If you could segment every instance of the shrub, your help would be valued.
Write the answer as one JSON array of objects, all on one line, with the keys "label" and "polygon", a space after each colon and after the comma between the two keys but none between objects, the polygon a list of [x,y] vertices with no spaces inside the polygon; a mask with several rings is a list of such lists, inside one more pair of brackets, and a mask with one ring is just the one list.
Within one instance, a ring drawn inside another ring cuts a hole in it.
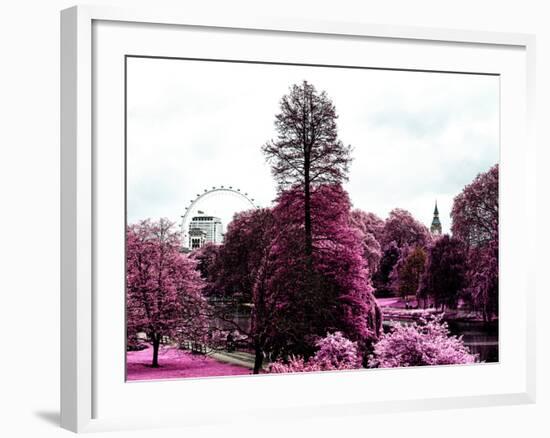
[{"label": "shrub", "polygon": [[286,362],[279,360],[271,364],[268,372],[275,373],[304,372],[317,371],[342,370],[361,368],[361,358],[357,347],[357,343],[351,341],[343,336],[341,332],[336,332],[333,334],[327,334],[327,336],[317,341],[315,345],[318,349],[314,356],[307,360],[298,356],[291,356]]},{"label": "shrub", "polygon": [[369,367],[387,368],[432,365],[465,364],[477,362],[477,355],[471,354],[463,342],[461,337],[451,336],[447,326],[440,315],[427,320],[423,318],[419,323],[415,322],[407,325],[396,325],[391,332],[386,334],[375,344],[373,353],[369,359]]}]

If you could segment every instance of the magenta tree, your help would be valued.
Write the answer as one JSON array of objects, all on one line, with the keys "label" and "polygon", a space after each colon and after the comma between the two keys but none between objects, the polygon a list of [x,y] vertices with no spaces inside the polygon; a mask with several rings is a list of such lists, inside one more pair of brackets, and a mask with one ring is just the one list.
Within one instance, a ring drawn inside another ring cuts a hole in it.
[{"label": "magenta tree", "polygon": [[272,210],[265,208],[237,213],[227,227],[223,245],[219,245],[217,256],[211,266],[209,279],[213,284],[212,290],[219,296],[234,299],[246,303],[252,303],[252,293],[256,278],[259,260],[264,249],[271,239],[271,232],[273,224]]},{"label": "magenta tree", "polygon": [[387,368],[433,365],[467,364],[477,362],[477,356],[470,353],[461,338],[450,335],[447,324],[442,321],[440,316],[429,320],[423,319],[419,323],[415,322],[408,324],[397,324],[391,329],[390,333],[384,334],[374,347],[374,351],[369,360],[369,366],[376,368]]},{"label": "magenta tree", "polygon": [[498,239],[495,239],[480,247],[471,248],[469,255],[469,268],[467,274],[467,291],[474,305],[481,311],[484,321],[488,321],[494,316],[498,316],[498,294],[499,292]]},{"label": "magenta tree", "polygon": [[385,221],[376,215],[376,214],[358,209],[351,210],[351,223],[358,228],[365,234],[370,234],[380,243],[382,239],[384,228]]},{"label": "magenta tree", "polygon": [[395,292],[396,281],[399,275],[394,269],[399,261],[402,263],[407,256],[410,248],[418,247],[425,248],[430,244],[432,239],[427,227],[418,221],[407,210],[397,208],[392,210],[384,223],[381,238],[382,252],[382,256],[378,271],[375,276],[375,285],[378,291]]},{"label": "magenta tree", "polygon": [[425,248],[431,242],[431,236],[427,227],[415,219],[407,210],[396,208],[391,211],[384,224],[381,243],[383,248],[386,248],[391,242],[395,242],[399,249],[409,246],[410,247],[417,246]]},{"label": "magenta tree", "polygon": [[264,145],[263,150],[279,188],[279,196],[273,212],[277,229],[284,230],[273,242],[271,272],[263,283],[271,296],[277,296],[277,321],[285,323],[280,337],[274,330],[273,347],[275,354],[292,354],[311,355],[314,349],[314,340],[328,332],[341,331],[362,348],[377,337],[380,327],[380,313],[372,294],[369,271],[363,258],[362,234],[350,224],[350,201],[340,185],[346,180],[351,159],[349,146],[345,146],[338,138],[335,107],[325,92],[318,92],[314,86],[305,81],[291,87],[290,92],[281,99],[280,112],[276,115],[275,126],[278,135],[276,139]]},{"label": "magenta tree", "polygon": [[196,263],[187,256],[179,252],[180,242],[179,235],[172,231],[173,224],[162,218],[158,223],[147,220],[128,227],[126,244],[127,306],[127,337],[132,338],[137,332],[145,332],[152,343],[153,348],[152,367],[159,367],[158,354],[161,341],[164,336],[197,339],[203,337],[207,328],[205,313],[206,303],[201,292],[204,283],[196,269]]},{"label": "magenta tree", "polygon": [[498,215],[499,211],[498,188],[499,168],[497,164],[484,173],[479,174],[471,184],[467,185],[454,201],[451,215],[453,222],[452,227],[453,235],[466,243],[468,249],[469,267],[467,275],[467,295],[476,308],[480,310],[485,321],[498,314],[498,244],[499,240],[498,231]]},{"label": "magenta tree", "polygon": [[470,247],[482,246],[498,238],[498,217],[499,213],[498,190],[499,168],[497,163],[486,172],[480,174],[468,185],[463,190],[459,195],[455,197],[451,213],[452,223],[452,230],[453,236],[463,241]]},{"label": "magenta tree", "polygon": [[362,236],[363,255],[371,274],[373,274],[377,271],[382,255],[382,251],[380,243],[384,225],[384,221],[374,214],[365,212],[361,210],[356,209],[351,211],[350,218],[350,224],[361,232]]},{"label": "magenta tree", "polygon": [[[360,232],[349,224],[350,200],[340,185],[323,185],[315,188],[311,194],[312,228],[313,245],[311,267],[300,236],[303,231],[302,207],[304,200],[303,192],[298,188],[281,193],[274,209],[275,222],[284,230],[274,244],[273,273],[269,279],[269,289],[280,297],[284,297],[279,308],[286,328],[286,334],[277,344],[279,354],[299,354],[307,357],[313,353],[315,339],[329,332],[341,331],[346,337],[358,344],[361,351],[365,351],[368,345],[378,338],[381,325],[381,314],[373,296],[369,272],[363,257],[362,237]],[[303,275],[310,269],[310,275]]]}]

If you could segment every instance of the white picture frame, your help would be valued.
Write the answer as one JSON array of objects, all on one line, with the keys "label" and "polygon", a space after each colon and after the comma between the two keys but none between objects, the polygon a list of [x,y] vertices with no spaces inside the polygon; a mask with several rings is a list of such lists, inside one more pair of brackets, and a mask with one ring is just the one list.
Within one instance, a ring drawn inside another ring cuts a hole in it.
[{"label": "white picture frame", "polygon": [[[108,219],[97,206],[104,202],[116,204],[122,198],[114,196],[108,200],[103,186],[116,180],[106,175],[123,174],[118,158],[96,153],[98,142],[118,145],[111,149],[118,153],[123,146],[120,106],[111,105],[116,117],[103,115],[102,99],[96,88],[108,72],[94,63],[105,53],[106,60],[139,50],[141,43],[149,55],[160,47],[169,52],[173,47],[163,43],[161,34],[183,28],[206,35],[232,30],[251,44],[234,45],[234,56],[258,56],[254,41],[266,32],[274,39],[281,37],[308,38],[313,46],[317,38],[339,38],[339,44],[359,44],[366,41],[426,48],[426,57],[407,66],[412,69],[451,71],[453,63],[460,72],[461,56],[470,56],[469,72],[476,66],[511,79],[502,83],[504,116],[503,144],[521,143],[504,148],[501,196],[506,196],[510,206],[517,201],[535,205],[535,149],[532,131],[534,102],[534,74],[535,40],[533,35],[385,26],[360,23],[319,22],[298,20],[236,16],[232,17],[198,16],[191,11],[131,10],[79,5],[61,12],[61,426],[75,432],[201,424],[208,421],[225,422],[249,416],[268,419],[283,416],[296,418],[318,415],[335,415],[425,409],[531,403],[535,398],[535,346],[534,273],[524,262],[500,281],[510,282],[522,294],[517,305],[516,334],[520,347],[514,359],[504,360],[488,371],[466,367],[405,370],[379,370],[376,379],[383,380],[389,371],[397,378],[404,372],[446,380],[452,375],[459,383],[454,390],[439,389],[424,393],[414,388],[402,395],[398,388],[385,394],[360,394],[346,399],[345,387],[365,385],[376,392],[372,374],[346,373],[345,382],[339,372],[328,375],[284,376],[255,378],[251,377],[148,383],[133,386],[130,393],[119,392],[105,376],[106,359],[123,363],[122,353],[115,358],[97,352],[116,351],[123,336],[120,326],[121,315],[113,317],[105,312],[105,299],[97,300],[98,287],[103,291],[111,278],[102,267],[104,263],[123,267],[120,244],[110,259],[104,254],[107,235],[103,225]],[[173,401],[184,384],[189,394],[241,391],[244,395],[229,412],[204,397],[196,397],[192,413],[175,402],[169,411],[162,405],[144,410],[146,414],[130,408],[123,412],[108,404],[124,404],[120,397],[134,398],[139,395],[164,394]],[[534,208],[519,211],[502,208],[502,226],[511,231],[524,221],[536,222]],[[297,397],[299,402],[286,404],[279,391],[317,387],[320,377],[326,385],[325,395],[314,393],[312,397]],[[479,384],[479,391],[459,387],[461,379],[487,381],[501,369],[505,370],[498,377],[511,382],[501,387]],[[501,250],[529,250],[534,244],[532,234],[523,239],[501,239]],[[254,390],[275,391],[272,403],[262,408],[245,397]],[[145,48],[138,34],[147,26],[159,35],[159,41]],[[113,286],[114,312],[118,311],[125,295],[120,280]],[[482,49],[503,58],[495,63],[467,51]],[[503,334],[512,333],[512,327],[507,325],[511,315],[505,307],[502,312]],[[120,78],[106,87],[120,103]],[[131,28],[132,38],[118,38],[116,26]],[[105,328],[114,333],[113,348],[105,347]],[[439,59],[429,57],[432,50],[453,52]],[[97,129],[103,117],[113,121],[112,127]],[[107,23],[112,29],[99,32],[95,27],[99,23]],[[501,265],[501,270],[515,261],[511,254]],[[205,43],[194,48],[194,53],[210,50]],[[99,330],[99,321],[110,321]],[[109,139],[102,132],[112,128]],[[131,39],[132,51],[126,45]]]}]

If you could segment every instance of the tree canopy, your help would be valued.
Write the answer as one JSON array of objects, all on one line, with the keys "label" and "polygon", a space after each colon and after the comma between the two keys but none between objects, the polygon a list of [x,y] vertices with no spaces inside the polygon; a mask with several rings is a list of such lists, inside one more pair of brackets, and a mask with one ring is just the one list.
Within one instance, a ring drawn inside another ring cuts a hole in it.
[{"label": "tree canopy", "polygon": [[432,298],[436,306],[443,308],[447,307],[456,308],[460,293],[466,285],[467,254],[463,242],[455,238],[448,235],[442,235],[430,248],[426,268],[421,280],[420,291],[420,295],[425,297],[427,296]]},{"label": "tree canopy", "polygon": [[202,295],[203,282],[196,268],[196,262],[186,255],[179,253],[180,239],[179,234],[172,231],[173,224],[162,218],[159,222],[144,221],[128,227],[126,243],[127,281],[127,334],[130,338],[138,332],[145,332],[153,344],[153,367],[158,367],[158,350],[163,336],[197,339],[204,336],[207,328],[206,313],[206,302]]},{"label": "tree canopy", "polygon": [[312,84],[304,82],[292,85],[288,94],[283,96],[280,102],[280,111],[275,117],[275,128],[278,135],[276,139],[266,143],[262,148],[280,190],[298,187],[304,192],[303,212],[304,218],[304,250],[311,263],[312,246],[311,189],[319,184],[339,184],[347,179],[348,169],[350,161],[350,146],[345,146],[338,138],[336,108],[325,92],[318,92]]},{"label": "tree canopy", "polygon": [[499,170],[498,163],[484,173],[480,173],[471,183],[464,187],[463,191],[455,197],[451,213],[452,223],[452,232],[453,236],[462,240],[469,246],[478,246],[499,238],[498,237],[499,199],[498,192]]},{"label": "tree canopy", "polygon": [[303,219],[300,207],[305,199],[300,189],[288,190],[280,194],[274,212],[276,223],[285,225],[276,249],[275,259],[278,266],[270,282],[272,288],[288,295],[288,301],[284,311],[288,311],[287,319],[294,332],[291,344],[287,343],[291,353],[310,354],[315,336],[322,336],[328,332],[341,331],[347,338],[357,342],[362,349],[378,337],[381,327],[381,315],[373,295],[369,272],[364,261],[361,233],[350,225],[350,203],[347,193],[338,185],[321,185],[312,192],[313,239],[312,282],[303,274],[309,267],[300,237],[303,227]]}]

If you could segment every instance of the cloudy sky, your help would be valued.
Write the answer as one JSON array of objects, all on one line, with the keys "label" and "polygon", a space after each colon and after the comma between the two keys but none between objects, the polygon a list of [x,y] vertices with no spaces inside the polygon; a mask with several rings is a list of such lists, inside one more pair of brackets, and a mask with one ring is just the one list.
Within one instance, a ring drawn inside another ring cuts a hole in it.
[{"label": "cloudy sky", "polygon": [[[246,192],[260,205],[269,206],[275,195],[275,185],[260,148],[267,141],[276,137],[273,121],[281,98],[293,83],[308,80],[319,90],[325,90],[334,103],[339,115],[338,124],[340,140],[353,146],[353,160],[346,188],[355,207],[386,217],[392,208],[403,207],[428,226],[431,222],[434,203],[437,198],[444,232],[448,231],[453,197],[480,172],[484,171],[499,160],[499,78],[491,76],[355,69],[176,60],[129,58],[127,78],[127,111],[128,123],[127,152],[127,207],[129,224],[141,219],[166,217],[179,223],[190,200],[207,188],[223,185],[237,187]],[[247,204],[236,198],[218,197],[205,201],[199,208],[207,213],[221,216],[225,225],[234,211],[245,208]]]}]

